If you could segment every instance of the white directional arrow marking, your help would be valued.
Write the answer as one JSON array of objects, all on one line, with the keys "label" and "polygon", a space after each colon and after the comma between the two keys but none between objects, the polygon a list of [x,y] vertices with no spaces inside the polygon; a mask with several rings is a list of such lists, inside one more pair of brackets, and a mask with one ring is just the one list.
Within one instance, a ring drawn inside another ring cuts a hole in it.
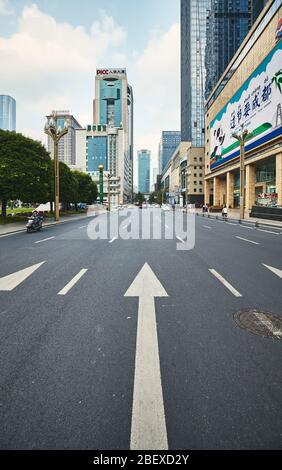
[{"label": "white directional arrow marking", "polygon": [[154,297],[164,297],[169,296],[147,263],[145,263],[143,267],[134,280],[124,295],[128,297],[139,297],[138,319],[136,349],[134,386],[130,449],[135,450],[164,450],[168,449],[168,445],[163,398],[161,379],[159,354]]},{"label": "white directional arrow marking", "polygon": [[36,264],[33,265],[29,267],[0,278],[0,291],[11,291],[21,283],[28,277],[44,263],[46,262],[44,260],[43,262]]},{"label": "white directional arrow marking", "polygon": [[268,266],[270,265],[263,264],[264,266],[275,274],[279,277],[282,278],[282,270],[274,267]]}]

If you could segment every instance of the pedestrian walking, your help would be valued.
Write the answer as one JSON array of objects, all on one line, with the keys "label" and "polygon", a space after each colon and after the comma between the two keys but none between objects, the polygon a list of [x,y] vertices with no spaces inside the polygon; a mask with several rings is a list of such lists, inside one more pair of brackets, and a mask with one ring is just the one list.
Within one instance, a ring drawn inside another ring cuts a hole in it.
[{"label": "pedestrian walking", "polygon": [[226,204],[225,204],[222,210],[222,216],[223,218],[227,218],[228,212],[228,210]]}]

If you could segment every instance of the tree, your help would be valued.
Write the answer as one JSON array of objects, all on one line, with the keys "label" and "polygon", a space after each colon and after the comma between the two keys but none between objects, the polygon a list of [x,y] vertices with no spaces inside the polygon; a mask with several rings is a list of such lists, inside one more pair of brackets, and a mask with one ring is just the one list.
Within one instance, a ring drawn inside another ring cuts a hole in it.
[{"label": "tree", "polygon": [[59,184],[60,182],[59,189],[59,198],[64,210],[68,210],[71,202],[75,202],[77,196],[78,190],[78,182],[75,175],[65,163],[59,161]]},{"label": "tree", "polygon": [[2,217],[6,217],[7,200],[12,199],[19,199],[25,202],[31,202],[44,203],[48,200],[48,196],[50,192],[51,176],[51,161],[50,156],[46,149],[40,142],[26,137],[21,134],[13,132],[0,130],[0,199],[2,203]]},{"label": "tree", "polygon": [[76,179],[78,184],[77,193],[74,201],[75,203],[76,209],[77,211],[77,203],[82,202],[84,202],[88,204],[91,204],[97,199],[98,193],[97,185],[96,184],[89,175],[79,171],[73,171],[73,175],[74,175]]},{"label": "tree", "polygon": [[165,202],[166,198],[165,190],[163,189],[159,191],[158,190],[157,197],[157,202],[160,206]]},{"label": "tree", "polygon": [[145,200],[145,199],[144,195],[140,192],[139,191],[136,198],[139,205],[141,205]]},{"label": "tree", "polygon": [[156,200],[157,195],[155,194],[157,193],[153,192],[151,193],[150,193],[148,201],[150,204],[153,204]]}]

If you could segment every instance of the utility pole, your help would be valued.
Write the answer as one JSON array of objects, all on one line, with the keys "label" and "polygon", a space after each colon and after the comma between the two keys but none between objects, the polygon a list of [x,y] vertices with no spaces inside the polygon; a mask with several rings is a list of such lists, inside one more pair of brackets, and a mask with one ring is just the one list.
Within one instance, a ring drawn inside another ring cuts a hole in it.
[{"label": "utility pole", "polygon": [[108,180],[108,211],[110,211],[110,180],[111,176],[109,172],[107,176]]},{"label": "utility pole", "polygon": [[[188,166],[187,166],[185,170],[185,200],[186,214],[188,211]],[[187,165],[188,165],[188,161],[187,160]]]},{"label": "utility pole", "polygon": [[99,172],[99,194],[100,206],[104,205],[103,204],[103,173],[104,167],[102,164],[98,166]]},{"label": "utility pole", "polygon": [[244,219],[245,196],[245,190],[244,192],[245,182],[245,143],[246,139],[251,137],[253,133],[249,133],[247,129],[244,129],[244,125],[242,123],[241,128],[241,133],[239,134],[234,133],[233,132],[232,137],[238,140],[240,144],[240,219]]},{"label": "utility pole", "polygon": [[55,214],[55,221],[59,221],[59,171],[58,148],[58,144],[60,139],[67,133],[70,126],[70,120],[65,120],[63,129],[57,125],[58,117],[57,113],[53,110],[50,120],[45,124],[44,131],[48,136],[50,136],[53,141],[54,147],[54,175],[55,179],[54,192],[55,206],[54,210]]}]

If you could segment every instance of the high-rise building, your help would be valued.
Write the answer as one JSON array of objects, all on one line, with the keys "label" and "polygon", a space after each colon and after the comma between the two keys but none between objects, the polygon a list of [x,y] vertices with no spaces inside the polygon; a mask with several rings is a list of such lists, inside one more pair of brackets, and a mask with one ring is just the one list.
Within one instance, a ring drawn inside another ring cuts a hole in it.
[{"label": "high-rise building", "polygon": [[205,98],[207,99],[232,58],[246,36],[252,25],[264,6],[267,0],[211,0],[211,3],[207,18],[207,34],[205,61],[206,71]]},{"label": "high-rise building", "polygon": [[161,174],[167,164],[175,150],[178,146],[181,141],[181,132],[179,131],[163,131],[161,135],[161,137],[159,145],[159,171]]},{"label": "high-rise building", "polygon": [[5,130],[12,131],[16,131],[16,103],[15,99],[10,96],[6,95],[0,95],[0,129]]},{"label": "high-rise building", "polygon": [[139,151],[138,152],[138,191],[142,193],[149,193],[150,191],[150,174],[151,156],[151,152],[148,150],[143,149]]},{"label": "high-rise building", "polygon": [[[56,111],[57,117],[57,126],[63,128],[66,120],[70,121],[70,126],[67,134],[63,136],[60,140],[58,144],[58,159],[63,162],[67,164],[70,168],[76,169],[80,169],[80,165],[77,165],[76,156],[76,129],[82,129],[82,127],[70,112],[67,110],[65,111]],[[53,141],[49,135],[48,138],[48,142],[47,146],[51,156],[51,158],[54,158],[54,146]],[[49,120],[52,116],[48,114],[47,119]]]},{"label": "high-rise building", "polygon": [[93,125],[105,125],[112,127],[123,129],[125,142],[123,159],[123,167],[121,167],[121,160],[119,163],[119,171],[123,173],[124,183],[124,199],[127,200],[131,198],[133,193],[133,93],[132,88],[128,83],[127,78],[126,69],[117,69],[112,68],[108,69],[97,69],[95,80],[95,96],[93,110]]},{"label": "high-rise building", "polygon": [[181,140],[191,142],[194,147],[202,147],[204,144],[204,96],[205,74],[205,58],[206,36],[206,23],[207,13],[210,6],[210,0],[181,0]]},{"label": "high-rise building", "polygon": [[117,205],[124,200],[124,192],[128,191],[128,185],[124,178],[123,172],[118,170],[123,167],[124,143],[124,132],[122,128],[118,128],[106,125],[89,125],[84,129],[77,129],[76,135],[77,162],[85,162],[82,170],[88,173],[98,185],[99,179],[99,165],[103,165],[104,169],[104,192],[105,202],[108,198],[107,194],[108,188],[108,174],[111,174],[111,205]]}]

